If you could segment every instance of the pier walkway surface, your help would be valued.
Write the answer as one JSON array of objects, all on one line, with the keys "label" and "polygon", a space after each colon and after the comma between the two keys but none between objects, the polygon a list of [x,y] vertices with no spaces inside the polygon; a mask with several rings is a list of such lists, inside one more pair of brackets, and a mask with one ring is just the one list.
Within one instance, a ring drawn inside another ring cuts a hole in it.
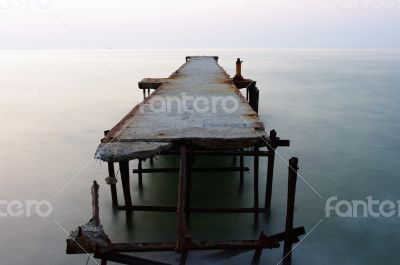
[{"label": "pier walkway surface", "polygon": [[218,63],[216,57],[195,56],[197,57],[188,57],[186,62],[168,78],[145,79],[138,84],[147,87],[156,88],[154,92],[136,106],[116,125],[108,132],[96,152],[96,157],[109,162],[116,162],[134,159],[151,157],[171,148],[174,142],[180,142],[184,141],[206,149],[236,149],[249,147],[254,145],[265,146],[265,141],[261,137],[267,137],[264,127],[257,114],[250,106],[246,99],[235,85],[233,80]]}]

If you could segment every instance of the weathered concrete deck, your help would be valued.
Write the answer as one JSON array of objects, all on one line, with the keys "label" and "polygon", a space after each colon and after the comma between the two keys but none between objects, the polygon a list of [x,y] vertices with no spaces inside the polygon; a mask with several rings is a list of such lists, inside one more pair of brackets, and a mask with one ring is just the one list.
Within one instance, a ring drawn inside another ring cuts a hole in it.
[{"label": "weathered concrete deck", "polygon": [[[174,73],[168,78],[156,79],[146,79],[140,84],[145,87],[146,80],[154,80],[161,83],[153,93],[137,106],[106,134],[96,152],[96,157],[105,161],[114,162],[125,161],[138,158],[142,159],[156,155],[165,150],[172,147],[173,143],[185,141],[207,149],[225,149],[244,148],[258,144],[262,146],[266,144],[259,136],[267,137],[264,127],[257,114],[251,107],[224,69],[218,64],[215,57],[191,57]],[[210,105],[209,110],[204,111],[201,101],[206,99],[216,103]],[[184,102],[183,97],[198,99],[198,104],[194,106],[193,100]],[[161,110],[163,103],[170,101],[171,108]],[[202,111],[197,111],[196,107],[200,106]],[[225,111],[223,104],[221,100],[225,100]],[[218,102],[216,97],[220,97]]]}]

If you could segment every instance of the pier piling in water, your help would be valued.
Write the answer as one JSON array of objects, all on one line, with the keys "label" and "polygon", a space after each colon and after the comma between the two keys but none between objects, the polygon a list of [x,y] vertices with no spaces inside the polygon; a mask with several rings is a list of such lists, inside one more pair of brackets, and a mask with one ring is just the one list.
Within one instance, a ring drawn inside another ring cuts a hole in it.
[{"label": "pier piling in water", "polygon": [[293,242],[290,236],[293,230],[294,214],[295,196],[296,190],[297,175],[298,165],[298,158],[293,157],[289,160],[288,173],[288,182],[287,203],[286,222],[285,226],[285,230],[286,238],[284,242],[284,246],[283,259],[290,261],[292,252],[292,246]]},{"label": "pier piling in water", "polygon": [[121,161],[120,163],[119,161],[121,179],[123,190],[125,205],[128,207],[132,206],[132,202],[130,190],[130,181],[129,162],[127,161]]},{"label": "pier piling in water", "polygon": [[268,148],[271,154],[268,158],[267,173],[266,185],[265,202],[265,208],[270,210],[272,194],[273,176],[275,156],[275,152],[277,135],[275,130],[271,130],[270,133],[270,146],[268,146]]},{"label": "pier piling in water", "polygon": [[[107,162],[108,166],[108,172],[109,176],[106,179],[106,183],[110,185],[111,194],[112,200],[112,205],[114,208],[118,207],[118,198],[116,185],[117,181],[115,173],[114,163],[112,162]],[[105,130],[107,131],[104,131],[104,137],[109,131],[110,130]]]}]

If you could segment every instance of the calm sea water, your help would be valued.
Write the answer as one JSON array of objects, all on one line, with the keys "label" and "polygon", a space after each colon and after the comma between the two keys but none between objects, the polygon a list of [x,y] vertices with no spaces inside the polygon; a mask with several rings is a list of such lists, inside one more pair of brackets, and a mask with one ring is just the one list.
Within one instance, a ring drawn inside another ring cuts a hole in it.
[{"label": "calm sea water", "polygon": [[[106,164],[94,160],[93,155],[104,130],[111,128],[118,120],[143,98],[136,84],[144,77],[166,77],[183,63],[186,55],[219,55],[221,65],[230,73],[234,73],[234,60],[239,57],[244,60],[243,69],[245,77],[256,79],[260,92],[260,114],[268,129],[276,129],[280,137],[291,139],[291,147],[278,149],[282,157],[299,156],[300,174],[313,188],[299,178],[296,204],[295,225],[305,225],[307,232],[312,231],[294,250],[293,264],[398,264],[395,254],[400,244],[400,218],[353,218],[325,217],[325,200],[331,196],[349,200],[365,200],[367,195],[379,200],[400,200],[399,188],[400,128],[400,50],[290,50],[282,54],[280,50],[108,50],[91,52],[86,50],[60,51],[0,51],[0,120],[2,124],[0,143],[1,200],[51,200],[54,210],[50,218],[32,217],[0,217],[0,265],[86,264],[87,257],[83,255],[65,255],[65,232],[55,224],[54,219],[68,232],[85,223],[90,217],[90,186],[94,179],[101,184],[101,221],[113,242],[175,240],[175,213],[134,213],[131,222],[127,220],[124,212],[114,212],[111,207],[109,190],[103,179],[107,176]],[[277,157],[271,217],[260,216],[256,222],[252,214],[210,215],[198,214],[192,216],[191,228],[194,239],[256,239],[261,229],[270,234],[283,231],[285,214],[287,164]],[[246,178],[244,191],[239,190],[237,177],[211,173],[195,175],[193,205],[231,206],[235,205],[248,206],[252,204],[251,178]],[[133,176],[134,199],[137,203],[171,205],[176,203],[176,176],[172,174],[144,176],[144,190],[140,191]],[[189,264],[250,264],[252,253],[198,252],[189,255]],[[276,264],[281,260],[282,249],[263,251],[262,264]],[[173,263],[177,261],[176,253],[142,255],[158,260]],[[176,159],[160,159],[155,161],[156,165],[167,166],[178,163]],[[232,163],[231,159],[211,161],[202,159],[198,163]],[[265,176],[265,162],[262,158],[260,175]],[[263,177],[260,186],[264,187],[265,181]]]}]

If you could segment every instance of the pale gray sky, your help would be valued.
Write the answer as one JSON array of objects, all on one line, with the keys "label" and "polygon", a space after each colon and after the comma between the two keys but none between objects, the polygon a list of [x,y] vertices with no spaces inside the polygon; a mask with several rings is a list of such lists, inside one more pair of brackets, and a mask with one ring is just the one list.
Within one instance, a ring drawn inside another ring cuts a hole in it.
[{"label": "pale gray sky", "polygon": [[200,0],[75,0],[0,0],[0,49],[70,48],[207,48],[282,48],[293,44],[293,48],[400,48],[400,0]]}]

